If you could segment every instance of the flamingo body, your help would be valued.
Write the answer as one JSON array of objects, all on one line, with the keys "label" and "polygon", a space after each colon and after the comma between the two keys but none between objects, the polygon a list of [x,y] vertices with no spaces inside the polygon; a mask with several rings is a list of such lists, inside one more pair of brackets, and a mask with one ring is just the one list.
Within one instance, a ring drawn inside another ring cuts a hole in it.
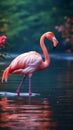
[{"label": "flamingo body", "polygon": [[[13,60],[9,66],[9,67],[6,68],[4,72],[2,78],[2,82],[3,80],[7,81],[9,73],[10,74],[24,74],[22,75],[27,76],[31,74],[36,71],[41,70],[39,69],[43,69],[42,64],[43,61],[41,55],[38,53],[34,51],[29,51],[31,52],[24,53],[18,56]],[[7,71],[7,75],[6,73]]]},{"label": "flamingo body", "polygon": [[10,69],[9,73],[12,73],[17,74],[15,73],[20,74],[28,75],[36,71],[37,70],[39,70],[39,66],[40,67],[42,62],[42,58],[40,54],[34,51],[29,51],[31,52],[24,53],[16,57],[11,63],[9,67]]},{"label": "flamingo body", "polygon": [[52,32],[49,32],[45,33],[41,36],[40,41],[40,45],[42,49],[44,56],[45,59],[44,62],[40,54],[35,51],[32,51],[24,53],[16,57],[11,63],[4,71],[2,77],[2,83],[4,80],[7,81],[9,73],[10,74],[23,74],[24,76],[24,77],[17,90],[18,96],[20,92],[20,87],[21,87],[25,78],[25,77],[29,76],[29,92],[30,96],[32,94],[31,89],[31,78],[33,73],[37,71],[42,70],[48,67],[50,63],[50,58],[48,52],[44,43],[44,39],[46,38],[51,41],[53,42],[53,46],[56,47],[58,45],[58,41],[57,40]]}]

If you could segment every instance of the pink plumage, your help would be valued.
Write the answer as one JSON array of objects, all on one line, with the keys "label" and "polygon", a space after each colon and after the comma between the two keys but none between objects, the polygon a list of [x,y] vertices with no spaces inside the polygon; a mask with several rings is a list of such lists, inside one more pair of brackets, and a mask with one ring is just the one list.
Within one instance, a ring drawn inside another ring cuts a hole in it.
[{"label": "pink plumage", "polygon": [[45,33],[41,36],[40,41],[40,45],[42,49],[44,56],[45,60],[43,62],[42,56],[38,53],[36,51],[32,51],[24,53],[16,57],[11,63],[4,71],[3,75],[2,76],[2,83],[4,80],[7,81],[9,73],[10,74],[23,74],[24,76],[24,77],[17,90],[17,93],[19,96],[20,92],[20,87],[21,87],[23,82],[25,78],[25,77],[29,76],[29,92],[30,96],[32,94],[31,89],[31,78],[33,73],[37,71],[42,70],[48,67],[50,63],[50,58],[48,52],[44,43],[44,39],[46,38],[51,41],[53,42],[53,46],[56,47],[58,44],[58,42],[54,35],[54,33],[50,32],[46,32],[48,33]]}]

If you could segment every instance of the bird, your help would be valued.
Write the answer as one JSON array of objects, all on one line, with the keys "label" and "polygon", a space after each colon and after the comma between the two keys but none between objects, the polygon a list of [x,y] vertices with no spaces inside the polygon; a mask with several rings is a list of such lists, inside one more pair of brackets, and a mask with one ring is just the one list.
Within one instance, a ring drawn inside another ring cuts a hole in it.
[{"label": "bird", "polygon": [[52,42],[54,48],[56,48],[57,44],[58,46],[58,42],[57,38],[56,38],[54,33],[49,31],[50,32],[46,32],[41,35],[40,40],[40,46],[42,50],[44,57],[44,61],[43,59],[40,53],[39,53],[35,51],[31,51],[23,53],[19,55],[11,61],[10,65],[4,70],[2,77],[2,84],[4,80],[6,82],[7,82],[9,74],[19,74],[23,75],[23,78],[18,87],[16,90],[18,96],[20,96],[20,90],[22,86],[24,81],[26,78],[27,77],[29,77],[29,85],[28,94],[31,95],[32,95],[32,89],[31,91],[32,86],[32,82],[30,81],[32,81],[32,77],[33,73],[38,71],[46,69],[49,65],[50,63],[50,57],[47,49],[45,45],[45,39],[47,39],[51,42]]}]

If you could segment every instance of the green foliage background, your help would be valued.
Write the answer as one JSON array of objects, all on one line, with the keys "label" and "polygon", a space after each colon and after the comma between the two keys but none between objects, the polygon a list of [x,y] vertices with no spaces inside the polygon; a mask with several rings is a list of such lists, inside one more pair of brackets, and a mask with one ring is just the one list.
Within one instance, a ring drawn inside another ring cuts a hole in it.
[{"label": "green foliage background", "polygon": [[7,50],[10,51],[23,51],[21,52],[27,51],[32,49],[37,50],[39,50],[39,46],[38,48],[40,36],[45,32],[49,31],[53,31],[53,32],[57,33],[54,28],[55,24],[60,25],[64,23],[64,17],[67,16],[72,16],[73,2],[72,0],[57,0],[59,1],[51,0],[36,0],[38,1],[32,0],[0,0],[0,35],[3,34],[7,35],[8,39],[7,39],[10,46]]}]

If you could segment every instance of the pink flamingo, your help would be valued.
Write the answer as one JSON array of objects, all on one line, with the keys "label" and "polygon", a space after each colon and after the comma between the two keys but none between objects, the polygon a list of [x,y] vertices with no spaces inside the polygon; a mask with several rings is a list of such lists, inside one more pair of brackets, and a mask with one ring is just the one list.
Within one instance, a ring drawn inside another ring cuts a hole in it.
[{"label": "pink flamingo", "polygon": [[5,80],[7,83],[8,75],[11,74],[22,74],[24,75],[23,79],[20,84],[18,88],[17,89],[17,95],[20,95],[20,89],[23,83],[24,79],[28,76],[29,76],[29,95],[32,95],[31,86],[31,78],[33,73],[37,71],[39,71],[45,69],[49,66],[50,62],[50,57],[49,57],[47,49],[44,43],[45,38],[46,38],[51,41],[53,42],[53,47],[55,48],[58,44],[58,42],[53,32],[47,32],[43,34],[40,39],[40,45],[42,49],[44,56],[45,59],[44,62],[40,54],[35,51],[31,51],[26,53],[24,53],[16,57],[11,63],[4,71],[2,77],[2,82]]}]

